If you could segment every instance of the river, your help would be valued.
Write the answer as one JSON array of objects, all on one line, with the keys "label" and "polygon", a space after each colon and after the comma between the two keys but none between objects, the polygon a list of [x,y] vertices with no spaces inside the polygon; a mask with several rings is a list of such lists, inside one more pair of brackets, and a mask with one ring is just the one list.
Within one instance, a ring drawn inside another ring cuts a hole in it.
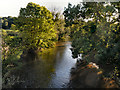
[{"label": "river", "polygon": [[72,53],[70,49],[71,47],[71,42],[67,41],[68,42],[58,42],[56,47],[51,49],[49,49],[43,52],[42,55],[41,55],[33,60],[27,63],[21,68],[14,73],[15,77],[19,77],[19,79],[20,81],[14,85],[14,87],[21,88],[67,88],[67,84],[69,83],[70,77],[70,72],[71,68],[75,66],[76,61],[77,60],[72,58]]}]

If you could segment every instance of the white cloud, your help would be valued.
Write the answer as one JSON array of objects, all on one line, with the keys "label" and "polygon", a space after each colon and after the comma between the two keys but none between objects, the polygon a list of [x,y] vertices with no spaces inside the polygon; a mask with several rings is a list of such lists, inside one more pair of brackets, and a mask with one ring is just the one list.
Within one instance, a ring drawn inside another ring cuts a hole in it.
[{"label": "white cloud", "polygon": [[1,0],[0,3],[0,16],[18,16],[19,15],[19,11],[21,7],[26,7],[27,3],[32,2],[33,2],[42,6],[45,6],[49,9],[53,7],[56,7],[63,11],[64,10],[64,6],[65,8],[68,4],[68,2],[69,2],[74,5],[75,4],[80,2],[81,1],[83,0]]}]

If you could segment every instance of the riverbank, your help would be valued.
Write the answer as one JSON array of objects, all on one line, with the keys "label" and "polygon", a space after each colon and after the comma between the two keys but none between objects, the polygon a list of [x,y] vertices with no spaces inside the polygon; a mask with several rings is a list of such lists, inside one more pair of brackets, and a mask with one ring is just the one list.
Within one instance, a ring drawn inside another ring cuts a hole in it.
[{"label": "riverbank", "polygon": [[[16,67],[13,67],[13,69],[11,69],[11,71],[6,74],[6,77],[8,77],[3,80],[4,81],[3,88],[22,87],[31,88],[29,87],[33,88],[40,87],[38,88],[48,87],[47,85],[51,79],[51,83],[49,87],[55,88],[53,87],[59,88],[63,87],[63,83],[65,84],[69,82],[69,72],[72,66],[74,66],[74,65],[76,61],[71,57],[72,55],[71,51],[70,50],[71,46],[71,42],[58,42],[57,44],[56,42],[56,47],[53,49],[45,49],[43,53],[39,55],[40,57],[36,58],[36,56],[31,54],[32,55],[28,55],[28,57],[24,58],[25,60],[19,60],[19,64],[20,63],[22,64]],[[118,87],[114,80],[112,80],[108,78],[104,78],[103,75],[104,70],[98,69],[93,65],[88,63],[84,61],[81,63],[76,63],[76,64],[75,68],[72,68],[70,81],[68,89],[69,88],[108,88],[116,88]],[[16,72],[14,73],[19,75],[16,75],[21,77],[17,77],[11,74],[11,72]],[[27,66],[26,64],[25,66],[25,62],[20,62],[22,61],[26,61]],[[48,82],[43,82],[46,81]],[[29,62],[30,60],[30,64]],[[65,76],[66,74],[66,78]],[[67,88],[66,86],[65,88]],[[51,75],[52,74],[54,75]],[[35,83],[37,84],[34,84]]]},{"label": "riverbank", "polygon": [[104,73],[102,69],[99,69],[95,63],[88,63],[84,61],[80,62],[78,62],[76,63],[76,67],[71,69],[71,77],[69,85],[70,88],[119,88],[118,84],[116,84],[115,80],[112,80],[114,79],[104,77]]}]

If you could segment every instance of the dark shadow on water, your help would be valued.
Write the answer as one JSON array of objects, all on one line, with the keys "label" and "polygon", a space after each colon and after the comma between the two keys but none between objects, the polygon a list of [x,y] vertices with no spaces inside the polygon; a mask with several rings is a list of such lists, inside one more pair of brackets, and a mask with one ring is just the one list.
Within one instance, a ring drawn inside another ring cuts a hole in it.
[{"label": "dark shadow on water", "polygon": [[68,82],[69,84],[70,74],[70,69],[74,66],[76,61],[72,58],[72,53],[70,49],[71,47],[71,43],[67,42],[60,42],[60,44],[54,48],[50,49],[47,50],[40,55],[38,56],[32,51],[30,51],[25,59],[25,60],[27,63],[21,68],[15,72],[14,73],[15,77],[19,77],[19,79],[20,81],[16,83],[13,87],[22,88],[61,88],[65,87]]}]

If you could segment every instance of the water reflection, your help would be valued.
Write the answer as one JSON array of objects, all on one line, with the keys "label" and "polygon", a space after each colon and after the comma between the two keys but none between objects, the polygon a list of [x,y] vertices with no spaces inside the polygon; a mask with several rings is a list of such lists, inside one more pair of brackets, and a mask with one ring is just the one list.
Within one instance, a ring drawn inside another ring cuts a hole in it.
[{"label": "water reflection", "polygon": [[69,48],[71,47],[71,43],[69,42],[59,42],[55,48],[51,49],[48,50],[43,53],[35,60],[31,62],[30,62],[20,69],[20,70],[14,73],[16,74],[14,75],[19,76],[19,77],[22,82],[23,83],[18,84],[17,87],[21,87],[25,88],[23,87],[30,88],[28,87],[32,88],[30,87],[39,88],[48,88],[46,87],[53,88],[59,88],[66,87],[66,85],[69,81],[70,75],[70,70],[74,65],[76,61],[72,58],[72,54]]}]

